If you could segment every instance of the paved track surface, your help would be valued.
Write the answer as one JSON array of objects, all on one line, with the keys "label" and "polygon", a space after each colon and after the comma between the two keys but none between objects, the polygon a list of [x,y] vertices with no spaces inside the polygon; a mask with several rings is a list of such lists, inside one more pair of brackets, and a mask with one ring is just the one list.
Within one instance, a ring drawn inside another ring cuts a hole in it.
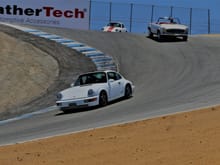
[{"label": "paved track surface", "polygon": [[136,86],[134,96],[130,99],[117,102],[111,104],[106,107],[67,114],[62,114],[57,110],[47,113],[33,116],[33,117],[0,125],[0,145],[18,142],[60,134],[79,131],[113,124],[127,122],[162,115],[169,113],[173,113],[215,104],[219,104],[220,100],[220,45],[219,47],[220,38],[216,37],[205,37],[199,36],[189,37],[189,42],[184,42],[177,40],[174,42],[170,41],[158,42],[154,40],[146,38],[145,36],[126,33],[106,33],[90,31],[81,31],[46,28],[38,28],[38,29],[82,42],[101,50],[105,53],[113,56],[118,63],[120,68],[120,72],[127,78],[133,81]]}]

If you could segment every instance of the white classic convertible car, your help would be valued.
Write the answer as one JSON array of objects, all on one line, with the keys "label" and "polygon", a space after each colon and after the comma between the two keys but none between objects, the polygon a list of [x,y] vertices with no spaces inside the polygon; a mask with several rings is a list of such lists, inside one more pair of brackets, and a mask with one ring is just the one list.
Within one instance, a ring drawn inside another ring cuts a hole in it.
[{"label": "white classic convertible car", "polygon": [[149,23],[148,28],[148,35],[151,39],[155,33],[155,35],[157,35],[158,40],[160,40],[164,37],[169,37],[167,36],[174,37],[183,37],[181,38],[185,41],[187,41],[188,37],[188,27],[185,25],[181,24],[178,18],[166,17],[160,17],[157,22]]},{"label": "white classic convertible car", "polygon": [[109,23],[101,29],[103,30],[101,31],[106,32],[127,32],[127,30],[124,25],[123,23],[119,22],[111,22]]},{"label": "white classic convertible car", "polygon": [[81,108],[99,105],[104,106],[108,104],[108,102],[109,102],[122,97],[127,98],[131,97],[133,92],[134,86],[131,81],[130,81],[126,79],[120,74],[119,73],[114,71],[109,70],[107,71],[100,71],[92,72],[80,75],[73,85],[71,83],[71,87],[62,91],[57,94],[57,99],[56,104],[60,109],[61,110],[65,112],[67,110],[77,108]]}]

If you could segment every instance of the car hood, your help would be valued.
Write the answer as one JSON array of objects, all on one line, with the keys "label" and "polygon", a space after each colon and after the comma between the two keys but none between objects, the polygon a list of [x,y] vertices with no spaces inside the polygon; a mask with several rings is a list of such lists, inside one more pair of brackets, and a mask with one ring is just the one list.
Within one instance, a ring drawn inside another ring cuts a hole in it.
[{"label": "car hood", "polygon": [[103,29],[103,31],[106,31],[111,32],[117,30],[115,29],[119,29],[119,28],[112,26],[105,26]]},{"label": "car hood", "polygon": [[180,29],[184,30],[188,28],[187,27],[186,25],[176,24],[161,24],[161,27],[167,29]]},{"label": "car hood", "polygon": [[97,90],[104,84],[89,84],[91,85],[76,86],[69,88],[66,89],[60,92],[61,95],[62,93],[62,100],[73,99],[78,99],[88,97],[88,92],[91,88],[96,94],[97,92]]}]

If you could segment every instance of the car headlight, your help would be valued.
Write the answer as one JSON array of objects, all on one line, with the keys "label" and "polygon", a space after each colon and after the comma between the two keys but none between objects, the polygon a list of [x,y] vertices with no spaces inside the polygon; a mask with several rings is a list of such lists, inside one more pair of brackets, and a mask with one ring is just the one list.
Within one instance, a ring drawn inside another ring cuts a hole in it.
[{"label": "car headlight", "polygon": [[57,99],[57,100],[61,100],[63,96],[61,95],[63,94],[59,93],[56,95]]},{"label": "car headlight", "polygon": [[94,96],[95,93],[93,89],[89,89],[88,92],[88,97],[90,97]]}]

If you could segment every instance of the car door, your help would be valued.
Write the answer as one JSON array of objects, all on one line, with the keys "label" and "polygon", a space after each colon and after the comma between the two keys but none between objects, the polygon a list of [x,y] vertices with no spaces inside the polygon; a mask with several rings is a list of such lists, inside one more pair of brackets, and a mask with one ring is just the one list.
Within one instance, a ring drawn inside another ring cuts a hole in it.
[{"label": "car door", "polygon": [[123,91],[123,87],[122,80],[121,76],[115,72],[108,72],[109,90],[110,100],[113,100],[118,98],[122,96]]},{"label": "car door", "polygon": [[122,32],[126,32],[126,29],[124,25],[125,24],[121,24]]}]

